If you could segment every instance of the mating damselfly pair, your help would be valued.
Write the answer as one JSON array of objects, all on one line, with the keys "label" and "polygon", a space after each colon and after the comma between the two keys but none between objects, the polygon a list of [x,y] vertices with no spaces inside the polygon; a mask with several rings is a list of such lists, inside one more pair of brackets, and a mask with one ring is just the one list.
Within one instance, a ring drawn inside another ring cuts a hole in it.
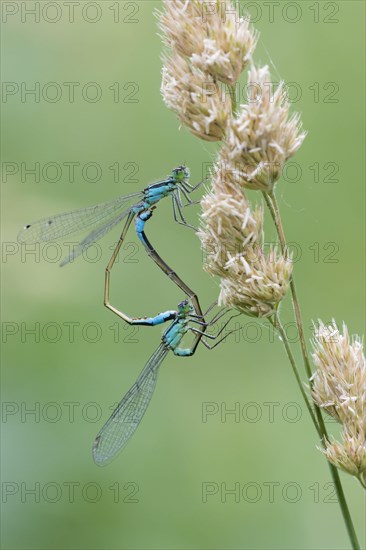
[{"label": "mating damselfly pair", "polygon": [[[148,239],[145,233],[145,224],[151,217],[158,203],[165,197],[171,197],[174,220],[178,223],[194,229],[186,220],[183,213],[183,206],[194,204],[189,195],[201,185],[192,186],[189,182],[189,170],[184,166],[179,166],[165,179],[146,187],[143,191],[119,197],[111,201],[82,209],[53,216],[26,225],[18,236],[19,242],[29,244],[38,242],[53,241],[84,231],[88,233],[64,260],[59,265],[64,266],[80,256],[89,245],[96,242],[125,219],[120,237],[105,271],[104,305],[129,324],[149,326],[155,326],[168,321],[173,321],[163,334],[161,343],[148,361],[135,383],[123,398],[111,416],[96,437],[93,448],[93,456],[96,463],[102,465],[109,463],[126,444],[140,423],[154,392],[159,367],[170,349],[176,356],[192,356],[201,340],[207,348],[211,349],[228,336],[227,334],[211,347],[207,339],[217,339],[232,317],[225,324],[216,336],[205,334],[206,328],[215,324],[228,310],[219,313],[209,322],[205,321],[197,295],[159,255]],[[135,230],[147,253],[165,274],[185,293],[188,299],[180,303],[177,310],[168,311],[152,317],[131,317],[109,303],[110,274],[133,219],[135,223]],[[188,332],[195,334],[191,348],[180,348],[183,336]]]}]

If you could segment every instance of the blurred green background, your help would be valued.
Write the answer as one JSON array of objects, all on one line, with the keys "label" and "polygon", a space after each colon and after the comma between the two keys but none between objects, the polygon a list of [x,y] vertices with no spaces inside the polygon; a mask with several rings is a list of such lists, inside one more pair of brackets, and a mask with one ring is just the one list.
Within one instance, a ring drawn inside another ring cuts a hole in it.
[{"label": "blurred green background", "polygon": [[[97,261],[82,260],[59,270],[56,248],[39,248],[39,256],[21,254],[15,237],[25,223],[51,214],[98,203],[140,189],[169,173],[173,167],[185,161],[191,169],[193,183],[201,179],[217,148],[191,136],[164,106],[159,92],[162,48],[153,14],[161,2],[102,2],[77,2],[73,18],[66,2],[40,2],[40,20],[26,11],[35,8],[35,2],[2,2],[2,76],[7,94],[3,94],[2,193],[2,324],[2,483],[3,493],[2,548],[125,549],[350,548],[326,464],[316,447],[318,440],[306,413],[280,342],[269,333],[268,324],[241,317],[241,333],[210,353],[203,346],[189,361],[169,356],[162,368],[156,393],[144,421],[123,454],[104,470],[94,466],[90,444],[115,403],[123,396],[160,340],[161,328],[133,330],[124,326],[102,306],[104,270],[119,229],[104,238]],[[346,321],[351,332],[363,333],[364,294],[363,249],[364,194],[364,2],[246,3],[261,34],[254,60],[269,64],[274,78],[293,83],[291,89],[309,135],[278,189],[287,234],[298,253],[295,271],[308,337],[311,333],[311,319]],[[119,262],[112,274],[112,301],[132,315],[150,315],[176,306],[183,296],[141,252],[131,231],[125,251],[128,260]],[[205,307],[217,298],[218,283],[203,272],[199,242],[194,233],[173,223],[169,201],[160,205],[149,227],[149,236],[164,257],[198,293]],[[351,477],[341,474],[360,542],[365,543],[365,502],[361,487]],[[40,84],[39,102],[31,95],[21,96],[22,82],[29,89]],[[74,102],[69,101],[67,82],[76,82]],[[189,221],[197,224],[198,205],[188,212]],[[24,172],[39,162],[40,178]],[[291,321],[291,305],[283,304],[284,321]],[[84,85],[95,82],[103,96],[91,103],[96,87]],[[75,161],[75,179],[70,181],[68,166]],[[269,222],[266,235],[268,242],[276,237]],[[328,422],[329,429],[337,435],[337,427]],[[98,164],[99,178],[90,162]],[[224,413],[235,408],[239,416]]]}]

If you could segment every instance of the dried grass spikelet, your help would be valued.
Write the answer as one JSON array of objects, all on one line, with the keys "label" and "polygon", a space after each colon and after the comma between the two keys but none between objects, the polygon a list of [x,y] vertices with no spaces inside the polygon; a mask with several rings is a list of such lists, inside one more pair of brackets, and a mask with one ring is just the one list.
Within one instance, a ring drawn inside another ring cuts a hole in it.
[{"label": "dried grass spikelet", "polygon": [[327,413],[331,415],[339,422],[343,424],[357,417],[363,417],[366,426],[366,370],[365,359],[363,355],[363,345],[359,338],[355,337],[352,342],[348,333],[347,326],[343,323],[343,335],[339,330],[335,322],[327,326],[319,319],[313,343],[314,350],[313,357],[317,370],[313,376],[313,398]]},{"label": "dried grass spikelet", "polygon": [[224,174],[217,169],[213,177],[213,191],[204,197],[202,201],[201,229],[199,235],[203,248],[206,252],[205,270],[212,275],[221,276],[219,302],[233,307],[250,316],[263,317],[272,316],[288,290],[292,272],[292,264],[289,258],[285,259],[274,246],[266,256],[263,249],[263,212],[261,207],[251,211],[249,202],[242,189],[228,184]]},{"label": "dried grass spikelet", "polygon": [[181,56],[189,58],[196,67],[222,82],[233,85],[250,60],[259,35],[250,27],[249,18],[240,17],[231,0],[216,0],[208,2],[203,0],[164,0],[165,12],[158,13],[159,25],[164,43]]},{"label": "dried grass spikelet", "polygon": [[297,152],[307,134],[301,131],[301,122],[298,114],[289,115],[289,103],[286,98],[284,85],[282,81],[274,91],[268,67],[257,68],[253,67],[249,70],[248,81],[248,105],[242,105],[237,118],[231,118],[222,154],[224,160],[228,168],[240,174],[243,186],[252,189],[270,192],[281,175],[285,162]]},{"label": "dried grass spikelet", "polygon": [[324,453],[330,462],[360,479],[361,483],[366,487],[366,366],[362,343],[356,335],[351,341],[346,325],[343,323],[343,335],[338,329],[334,320],[329,326],[319,321],[313,343],[314,351],[313,356],[315,365],[317,369],[312,378],[313,385],[312,394],[314,401],[324,410],[342,424],[342,442],[327,442]]},{"label": "dried grass spikelet", "polygon": [[157,11],[156,13],[159,20],[159,27],[162,33],[161,36],[164,44],[182,56],[190,57],[194,53],[202,51],[204,40],[207,35],[207,25],[203,23],[203,4],[202,0],[163,0],[164,12]]},{"label": "dried grass spikelet", "polygon": [[240,255],[233,259],[229,266],[229,276],[222,279],[219,299],[221,303],[232,306],[247,315],[258,317],[272,317],[276,312],[279,304],[287,293],[292,273],[292,262],[279,253],[276,247],[272,247],[267,255],[258,246],[250,248]]},{"label": "dried grass spikelet", "polygon": [[359,432],[352,434],[352,431],[348,429],[342,429],[342,442],[340,443],[336,441],[326,443],[326,449],[322,452],[333,465],[354,476],[358,479],[364,488],[366,488],[366,458],[365,435]]},{"label": "dried grass spikelet", "polygon": [[227,276],[230,263],[247,247],[256,243],[262,244],[263,209],[258,208],[252,212],[245,196],[239,191],[236,196],[226,190],[222,189],[211,192],[204,196],[201,202],[202,210],[201,220],[202,224],[202,229],[199,233],[203,249],[206,254],[205,270],[213,275]]},{"label": "dried grass spikelet", "polygon": [[227,128],[227,124],[231,111],[231,98],[222,94],[218,86],[211,77],[195,67],[179,55],[165,60],[165,65],[163,69],[163,76],[161,89],[164,101],[168,108],[174,111],[181,123],[188,127],[192,133],[203,140],[212,141],[222,140]]},{"label": "dried grass spikelet", "polygon": [[209,73],[215,78],[229,85],[234,85],[237,81],[239,77],[250,61],[258,39],[258,34],[250,25],[249,18],[239,17],[231,1],[225,2],[216,2],[221,5],[217,8],[218,16],[213,15],[207,18],[207,37],[204,41],[203,50],[192,55],[192,61],[196,66]]}]

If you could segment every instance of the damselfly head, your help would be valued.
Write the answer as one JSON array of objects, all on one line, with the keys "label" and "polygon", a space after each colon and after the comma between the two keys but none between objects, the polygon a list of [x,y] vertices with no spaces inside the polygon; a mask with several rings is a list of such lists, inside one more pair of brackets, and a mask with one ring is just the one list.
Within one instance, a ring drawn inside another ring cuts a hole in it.
[{"label": "damselfly head", "polygon": [[172,174],[175,180],[178,181],[183,181],[189,179],[190,174],[189,170],[186,166],[182,165],[174,169],[173,168]]},{"label": "damselfly head", "polygon": [[187,314],[194,310],[192,306],[187,299],[178,304],[178,312],[181,313]]}]

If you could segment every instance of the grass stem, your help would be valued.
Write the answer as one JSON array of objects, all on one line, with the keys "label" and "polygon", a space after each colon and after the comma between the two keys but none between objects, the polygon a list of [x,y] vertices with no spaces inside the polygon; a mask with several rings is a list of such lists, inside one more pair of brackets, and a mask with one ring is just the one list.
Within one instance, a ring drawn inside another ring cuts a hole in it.
[{"label": "grass stem", "polygon": [[[317,421],[316,421],[302,384],[291,350],[283,328],[278,318],[274,325],[279,331],[301,392],[304,398],[311,417],[324,446],[326,440],[328,440],[328,435],[320,409],[314,401],[314,404]],[[353,550],[360,550],[360,546],[357,537],[344,493],[339,474],[337,468],[328,461],[328,463],[342,513],[351,543]],[[311,388],[312,384],[311,378],[312,372],[308,354],[304,332],[302,317],[294,279],[293,275],[290,282],[292,301],[296,319],[306,374]],[[274,191],[267,193],[263,193],[264,198],[276,228],[283,254],[287,255],[287,245],[280,212]]]}]

